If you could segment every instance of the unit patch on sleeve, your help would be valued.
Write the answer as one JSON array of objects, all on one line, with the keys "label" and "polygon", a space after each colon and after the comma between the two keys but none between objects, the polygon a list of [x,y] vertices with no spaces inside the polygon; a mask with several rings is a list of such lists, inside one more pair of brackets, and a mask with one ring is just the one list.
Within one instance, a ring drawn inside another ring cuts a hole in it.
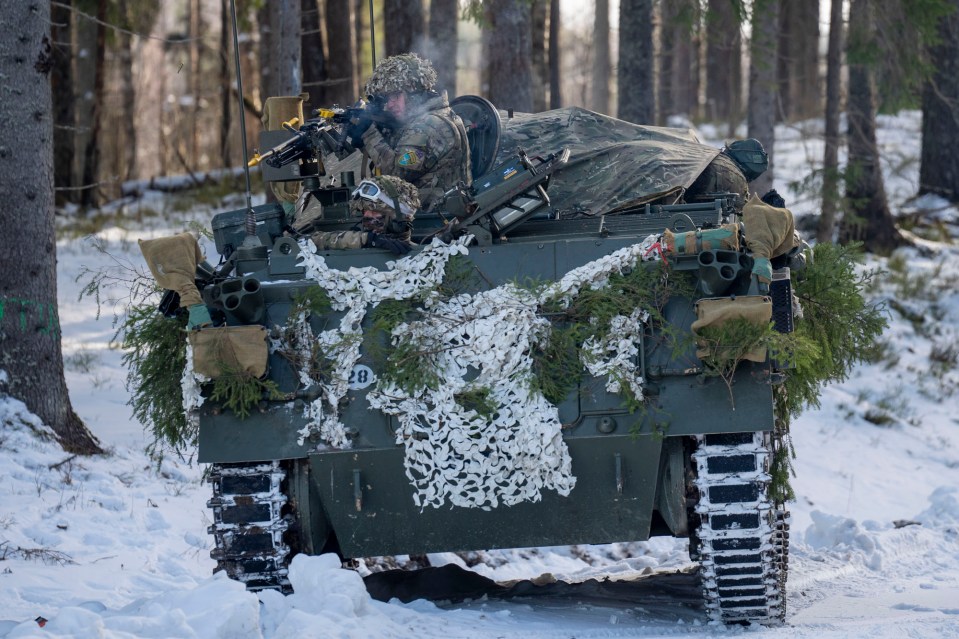
[{"label": "unit patch on sleeve", "polygon": [[425,154],[421,151],[416,149],[412,149],[404,153],[398,158],[397,162],[400,166],[409,167],[418,165],[422,163]]}]

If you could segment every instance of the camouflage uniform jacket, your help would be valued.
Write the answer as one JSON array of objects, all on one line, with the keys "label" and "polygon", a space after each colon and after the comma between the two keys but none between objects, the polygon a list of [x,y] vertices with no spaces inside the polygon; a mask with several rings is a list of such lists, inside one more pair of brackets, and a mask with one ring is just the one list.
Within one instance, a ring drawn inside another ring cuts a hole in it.
[{"label": "camouflage uniform jacket", "polygon": [[[320,231],[312,233],[310,237],[316,247],[317,251],[336,249],[357,249],[367,246],[369,232],[354,227],[350,230],[336,231]],[[400,240],[412,245],[410,228],[405,228],[400,231],[388,231],[381,234],[383,236]]]},{"label": "camouflage uniform jacket", "polygon": [[734,160],[724,153],[719,153],[686,191],[686,200],[693,200],[695,196],[725,192],[737,194],[735,205],[736,211],[741,211],[743,206],[750,196],[745,176]]},{"label": "camouflage uniform jacket", "polygon": [[471,185],[471,171],[469,149],[465,128],[461,120],[450,108],[445,92],[428,100],[413,110],[397,130],[383,134],[375,127],[371,127],[363,136],[363,141],[375,167],[387,175],[395,175],[418,187],[422,210],[428,210],[439,201],[443,193],[460,181]]},{"label": "camouflage uniform jacket", "polygon": [[318,251],[332,249],[355,249],[362,248],[366,243],[368,234],[366,231],[350,230],[344,231],[322,231],[311,234],[310,238],[316,246]]}]

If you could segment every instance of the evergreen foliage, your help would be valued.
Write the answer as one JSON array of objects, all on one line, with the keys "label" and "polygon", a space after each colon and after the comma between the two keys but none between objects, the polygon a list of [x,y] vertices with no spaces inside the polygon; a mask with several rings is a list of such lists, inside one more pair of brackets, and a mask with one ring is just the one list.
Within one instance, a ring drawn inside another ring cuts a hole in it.
[{"label": "evergreen foliage", "polygon": [[[662,268],[653,264],[641,265],[611,275],[604,286],[597,288],[584,288],[566,305],[555,299],[545,301],[539,311],[552,322],[552,329],[546,342],[533,352],[534,360],[532,386],[543,393],[544,397],[553,404],[558,404],[578,385],[583,376],[580,349],[586,340],[602,341],[610,336],[611,322],[617,316],[629,316],[637,307],[649,313],[648,323],[657,327],[661,339],[677,350],[684,341],[662,314],[662,309],[671,296],[690,294],[693,287],[688,279],[669,270],[666,264],[662,262]],[[634,396],[630,385],[624,380],[618,380],[625,404],[631,413],[644,408],[643,398]],[[546,286],[542,282],[535,286]]]},{"label": "evergreen foliage", "polygon": [[879,274],[879,270],[860,270],[856,265],[861,262],[860,243],[843,246],[819,242],[815,247],[804,277],[793,282],[795,293],[803,309],[803,319],[796,323],[795,335],[800,341],[790,360],[792,367],[785,383],[787,394],[783,407],[789,416],[794,416],[807,406],[818,407],[820,390],[827,382],[844,381],[852,367],[876,350],[878,341],[887,325],[883,304],[868,302],[863,294],[870,282]]},{"label": "evergreen foliage", "polygon": [[493,418],[498,407],[491,396],[491,389],[482,387],[458,393],[454,397],[456,402],[466,410],[474,412],[488,420]]},{"label": "evergreen foliage", "polygon": [[178,453],[196,444],[197,428],[188,422],[184,411],[181,380],[186,364],[186,331],[187,317],[185,313],[173,318],[164,317],[157,309],[154,303],[138,303],[129,307],[125,318],[118,327],[117,336],[122,334],[123,362],[127,369],[127,387],[131,393],[130,402],[135,418],[150,429],[155,440],[147,447],[151,455],[159,453],[161,447],[168,446]]},{"label": "evergreen foliage", "polygon": [[279,399],[284,397],[273,380],[262,380],[245,371],[227,371],[213,381],[210,399],[222,403],[224,407],[234,412],[240,420],[248,417],[251,409],[258,405],[261,400],[268,399]]}]

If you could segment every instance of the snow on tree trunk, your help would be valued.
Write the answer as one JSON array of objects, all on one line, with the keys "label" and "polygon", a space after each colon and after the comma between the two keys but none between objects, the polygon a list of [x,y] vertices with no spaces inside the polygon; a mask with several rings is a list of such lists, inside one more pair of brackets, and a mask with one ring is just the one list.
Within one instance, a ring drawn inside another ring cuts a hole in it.
[{"label": "snow on tree trunk", "polygon": [[16,29],[0,29],[0,75],[3,97],[0,101],[0,189],[7,231],[0,235],[0,367],[6,374],[0,377],[1,390],[24,403],[34,413],[54,429],[66,451],[84,454],[100,452],[99,443],[72,410],[64,377],[56,292],[56,252],[53,199],[53,136],[52,103],[49,75],[53,62],[50,36],[50,3],[33,1],[0,0],[0,24],[17,25]]}]

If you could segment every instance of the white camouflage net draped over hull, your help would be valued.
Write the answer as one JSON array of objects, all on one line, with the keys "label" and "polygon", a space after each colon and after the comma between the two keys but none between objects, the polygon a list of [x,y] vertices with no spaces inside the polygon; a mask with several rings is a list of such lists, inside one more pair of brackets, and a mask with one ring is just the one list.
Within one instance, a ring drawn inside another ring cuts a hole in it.
[{"label": "white camouflage net draped over hull", "polygon": [[[567,305],[584,288],[602,288],[612,275],[633,267],[639,261],[659,258],[651,249],[659,238],[654,236],[568,272],[561,280],[535,293],[506,284],[482,293],[460,295],[448,300],[427,296],[425,319],[398,325],[391,336],[394,345],[407,340],[424,347],[427,361],[442,382],[438,388],[405,389],[381,379],[367,397],[371,407],[398,418],[397,443],[405,445],[405,471],[414,489],[414,501],[419,507],[451,505],[486,509],[540,499],[545,488],[567,496],[575,484],[569,452],[562,437],[557,408],[531,387],[534,346],[548,339],[551,324],[536,311],[548,299]],[[336,310],[347,310],[339,328],[322,333],[318,338],[335,364],[335,372],[321,397],[306,410],[311,422],[301,433],[305,438],[317,426],[323,440],[336,447],[350,445],[336,411],[339,398],[346,394],[349,372],[359,359],[360,327],[367,307],[388,299],[407,300],[439,285],[451,254],[468,254],[466,239],[448,246],[435,241],[418,254],[388,264],[391,270],[382,272],[372,268],[335,271],[306,244],[300,256],[307,275],[327,290]],[[608,389],[615,393],[624,381],[640,398],[643,381],[636,369],[637,339],[648,313],[639,309],[627,317],[615,317],[610,339],[584,344],[582,361],[592,375],[609,375]],[[457,402],[457,394],[483,391],[493,412],[484,415]]]},{"label": "white camouflage net draped over hull", "polygon": [[322,394],[318,399],[307,404],[305,411],[308,423],[300,433],[300,445],[312,432],[318,432],[322,440],[335,447],[346,448],[351,446],[345,427],[339,418],[339,402],[349,390],[349,374],[359,359],[362,339],[361,325],[368,306],[374,306],[385,300],[406,300],[433,289],[443,281],[446,264],[452,254],[468,254],[465,244],[470,238],[464,238],[449,245],[436,241],[417,254],[400,260],[388,262],[389,271],[379,271],[375,267],[351,268],[346,271],[329,268],[323,257],[316,254],[316,249],[311,240],[300,240],[300,265],[305,267],[306,277],[313,279],[328,293],[333,310],[346,311],[337,328],[324,331],[316,337],[324,353],[335,364],[328,384],[321,384]]}]

